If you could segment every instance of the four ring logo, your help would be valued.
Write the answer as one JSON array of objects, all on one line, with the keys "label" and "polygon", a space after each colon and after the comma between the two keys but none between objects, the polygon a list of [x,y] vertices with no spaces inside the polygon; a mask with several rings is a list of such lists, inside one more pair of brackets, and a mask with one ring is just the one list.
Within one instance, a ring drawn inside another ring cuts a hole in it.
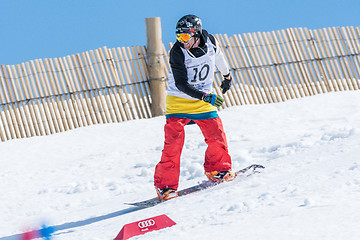
[{"label": "four ring logo", "polygon": [[147,219],[149,220],[142,221],[138,223],[138,227],[141,229],[155,225],[155,220],[151,219]]}]

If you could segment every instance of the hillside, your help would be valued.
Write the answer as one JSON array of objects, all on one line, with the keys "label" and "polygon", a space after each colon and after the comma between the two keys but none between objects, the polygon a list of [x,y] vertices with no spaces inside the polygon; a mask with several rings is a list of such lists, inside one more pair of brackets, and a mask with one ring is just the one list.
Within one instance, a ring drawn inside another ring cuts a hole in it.
[{"label": "hillside", "polygon": [[[167,202],[152,208],[137,210],[123,203],[142,200],[155,196],[153,181],[154,168],[160,158],[163,142],[164,117],[113,124],[91,126],[49,136],[15,140],[0,143],[0,240],[19,240],[19,234],[26,230],[40,227],[43,223],[56,227],[53,240],[109,240],[115,238],[124,224],[162,214],[166,214],[177,223],[174,227],[146,234],[132,239],[215,239],[229,239],[266,240],[295,239],[330,239],[360,239],[360,161],[360,95],[358,90],[320,95],[274,104],[238,106],[219,112],[227,135],[234,171],[255,162],[263,165],[267,168],[260,174],[241,181],[226,183],[205,191]],[[202,165],[206,145],[197,125],[186,126],[186,137],[182,157],[180,189],[205,180]]]}]

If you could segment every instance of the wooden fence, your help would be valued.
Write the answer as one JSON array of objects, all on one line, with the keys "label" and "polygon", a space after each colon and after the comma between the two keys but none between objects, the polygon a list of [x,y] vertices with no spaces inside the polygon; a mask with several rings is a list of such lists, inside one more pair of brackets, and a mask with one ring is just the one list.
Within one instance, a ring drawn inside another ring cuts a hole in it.
[{"label": "wooden fence", "polygon": [[11,66],[1,65],[0,76],[0,101],[1,105],[0,120],[0,137],[2,141],[10,139],[52,134],[75,128],[94,124],[118,122],[142,118],[150,118],[150,97],[147,78],[147,73],[144,47],[128,47],[108,49],[104,48],[60,58],[48,59],[41,59]]},{"label": "wooden fence", "polygon": [[[250,33],[239,35],[235,35],[231,37],[216,35],[231,66],[236,84],[225,99],[225,107],[242,104],[250,104],[273,103],[306,96],[335,91],[356,90],[360,89],[360,29],[352,27],[332,28],[309,30],[305,28],[280,30],[282,31]],[[219,74],[216,79],[219,86],[221,79]],[[221,92],[216,88],[218,95]]]},{"label": "wooden fence", "polygon": [[[109,49],[105,47],[74,55],[51,59],[40,59],[15,65],[1,65],[0,72],[0,141],[52,134],[94,124],[112,123],[152,117],[150,108],[152,103],[148,77],[146,48],[142,46],[122,47]],[[311,30],[305,28],[291,29],[270,32],[241,34],[230,37],[226,35],[215,35],[230,65],[234,81],[233,87],[224,97],[225,103],[219,110],[236,105],[273,103],[328,92],[360,89],[360,27],[343,27]],[[163,47],[164,75],[168,79],[170,69],[168,51]],[[221,81],[221,73],[215,72],[215,90],[217,94],[222,95],[219,88]]]}]

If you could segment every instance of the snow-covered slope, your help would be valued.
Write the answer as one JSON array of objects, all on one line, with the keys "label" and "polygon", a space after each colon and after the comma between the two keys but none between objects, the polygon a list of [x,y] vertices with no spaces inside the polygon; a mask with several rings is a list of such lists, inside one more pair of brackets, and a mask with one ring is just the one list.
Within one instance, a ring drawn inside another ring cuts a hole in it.
[{"label": "snow-covered slope", "polygon": [[[133,239],[230,239],[265,239],[269,240],[290,239],[360,239],[360,91],[319,95],[276,104],[240,106],[224,110],[219,113],[223,121],[235,170],[257,162],[267,167],[262,173],[240,181],[226,183],[205,191],[167,202],[152,208],[137,210],[122,203],[142,200],[155,196],[153,181],[154,168],[160,158],[163,142],[164,117],[113,124],[92,126],[45,137],[37,137],[0,143],[0,240],[20,239],[18,234],[26,230],[40,227],[44,223],[57,228],[53,240],[113,240],[124,224],[163,214],[167,215],[177,223],[173,227],[149,233]],[[205,180],[202,165],[206,145],[197,125],[186,126],[186,139],[182,157],[180,189]]]}]

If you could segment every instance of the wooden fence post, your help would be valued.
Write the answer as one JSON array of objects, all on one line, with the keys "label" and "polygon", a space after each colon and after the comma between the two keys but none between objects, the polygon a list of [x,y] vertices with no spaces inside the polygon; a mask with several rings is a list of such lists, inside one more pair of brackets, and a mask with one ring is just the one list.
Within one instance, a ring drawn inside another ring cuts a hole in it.
[{"label": "wooden fence post", "polygon": [[166,79],[164,71],[165,67],[163,57],[163,48],[160,17],[156,17],[152,18],[145,18],[146,25],[147,45],[147,54],[148,66],[147,64],[150,86],[150,92],[152,101],[151,108],[152,117],[159,116],[166,114],[165,113],[166,83]]}]

